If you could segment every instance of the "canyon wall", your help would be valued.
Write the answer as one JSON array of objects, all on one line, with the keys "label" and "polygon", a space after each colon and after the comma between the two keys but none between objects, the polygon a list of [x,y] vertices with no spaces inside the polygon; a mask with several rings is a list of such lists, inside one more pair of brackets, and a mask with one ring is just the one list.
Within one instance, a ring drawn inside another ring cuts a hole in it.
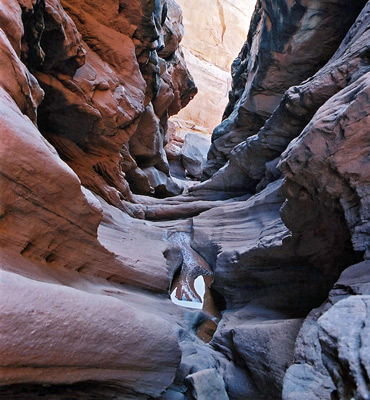
[{"label": "canyon wall", "polygon": [[[170,316],[173,311],[161,312],[173,304],[165,299],[175,267],[165,257],[170,246],[162,241],[165,232],[154,227],[145,233],[145,225],[129,216],[144,216],[144,208],[136,206],[129,184],[140,192],[180,191],[170,178],[165,152],[167,118],[188,102],[196,90],[178,46],[181,36],[181,10],[175,2],[110,1],[98,8],[90,1],[29,0],[25,1],[10,0],[1,3],[0,34],[0,110],[1,141],[0,154],[1,206],[0,229],[1,259],[1,331],[0,384],[5,388],[0,397],[22,396],[12,385],[26,384],[41,385],[77,384],[81,382],[93,382],[89,390],[99,396],[101,384],[111,384],[107,391],[118,391],[125,398],[157,397],[172,383],[181,355],[175,325]],[[160,177],[158,186],[155,175]]]},{"label": "canyon wall", "polygon": [[179,131],[198,131],[211,135],[213,128],[221,122],[222,115],[227,103],[228,93],[231,87],[231,81],[230,72],[231,62],[239,52],[247,34],[251,16],[255,6],[255,0],[235,1],[206,0],[196,1],[179,0],[178,3],[183,11],[183,19],[185,31],[183,40],[181,44],[190,71],[198,88],[198,93],[192,102],[171,119],[177,126]]},{"label": "canyon wall", "polygon": [[[309,78],[327,62],[339,45],[351,24],[353,16],[361,7],[358,2],[351,4],[345,1],[332,3],[326,1],[312,5],[308,11],[305,4],[283,2],[279,3],[269,2],[258,2],[258,10],[254,13],[248,38],[241,52],[233,64],[233,86],[229,103],[224,114],[224,120],[213,132],[212,145],[208,158],[208,165],[204,172],[204,179],[209,178],[229,160],[231,151],[238,144],[258,133],[280,102],[286,90],[291,86],[300,84],[304,80]],[[342,21],[341,25],[336,24],[338,20]]]},{"label": "canyon wall", "polygon": [[[183,32],[181,9],[173,0],[110,0],[98,6],[89,0],[3,0],[0,9],[0,321],[0,399],[100,400],[125,399],[191,400],[226,399],[340,400],[369,398],[370,210],[369,113],[370,95],[370,2],[341,0],[319,1],[258,0],[245,44],[232,66],[232,89],[223,122],[215,128],[202,183],[184,189],[170,174],[166,146],[169,139],[168,120],[190,101],[197,91],[179,45]],[[195,280],[204,277],[204,298],[197,290]],[[174,297],[188,307],[179,307],[170,300]]]},{"label": "canyon wall", "polygon": [[[216,332],[213,342],[220,350],[231,349],[235,361],[242,357],[255,382],[265,394],[281,398],[278,388],[283,388],[282,399],[331,399],[366,398],[370,395],[367,350],[369,343],[366,333],[369,274],[369,196],[370,180],[368,119],[369,95],[369,2],[318,2],[307,8],[302,3],[258,2],[247,41],[233,66],[233,91],[221,125],[215,128],[203,178],[205,182],[191,189],[194,197],[213,198],[221,192],[223,197],[252,196],[240,205],[226,205],[204,213],[194,219],[194,247],[209,260],[215,271],[214,288],[224,296],[227,306],[230,315],[224,314],[225,325]],[[266,309],[276,311],[289,327],[279,330],[274,321],[263,327],[255,318],[266,319]],[[288,365],[294,361],[284,377],[281,364],[282,354],[273,346],[284,343],[284,354],[290,353]],[[294,344],[297,328],[292,319],[301,318],[311,307],[316,307],[305,321]],[[319,307],[322,296],[343,272],[326,301]],[[225,231],[223,224],[234,229]],[[348,322],[352,328],[346,331]]]}]

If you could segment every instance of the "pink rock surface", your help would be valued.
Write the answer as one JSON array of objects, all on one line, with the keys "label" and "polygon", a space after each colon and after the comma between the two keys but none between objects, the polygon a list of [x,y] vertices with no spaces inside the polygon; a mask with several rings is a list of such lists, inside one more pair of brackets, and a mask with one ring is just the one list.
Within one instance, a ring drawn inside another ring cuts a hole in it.
[{"label": "pink rock surface", "polygon": [[[1,338],[12,338],[11,345],[4,339],[0,341],[1,353],[1,385],[15,383],[68,384],[88,380],[110,382],[121,385],[127,390],[136,390],[146,395],[157,396],[171,383],[181,354],[178,347],[176,334],[168,323],[156,316],[139,312],[117,299],[107,296],[90,294],[64,286],[39,282],[1,271],[1,319],[7,322],[1,324]],[[155,333],[151,340],[147,341],[148,329]],[[13,294],[18,293],[17,298]]]}]

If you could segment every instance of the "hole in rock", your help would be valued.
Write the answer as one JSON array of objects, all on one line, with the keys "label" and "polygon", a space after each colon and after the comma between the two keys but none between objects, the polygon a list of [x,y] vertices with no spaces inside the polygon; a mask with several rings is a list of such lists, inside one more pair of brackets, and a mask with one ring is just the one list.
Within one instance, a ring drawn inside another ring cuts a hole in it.
[{"label": "hole in rock", "polygon": [[193,283],[187,282],[184,284],[179,280],[177,284],[173,290],[171,294],[171,299],[173,303],[179,305],[183,307],[197,309],[203,309],[204,302],[205,288],[205,282],[203,276],[198,276]]},{"label": "hole in rock", "polygon": [[213,280],[213,275],[200,275],[194,278],[181,271],[172,283],[170,297],[172,302],[177,305],[186,308],[196,310],[203,311],[200,321],[195,326],[195,331],[198,337],[205,342],[209,342],[212,338],[220,318],[220,314],[212,295],[210,287]]},{"label": "hole in rock", "polygon": [[203,311],[203,316],[200,323],[196,327],[196,333],[203,341],[210,341],[217,327],[220,315],[210,288],[213,281],[213,273],[207,262],[190,246],[190,235],[183,232],[175,232],[169,239],[170,242],[177,245],[181,250],[183,258],[183,263],[174,277],[170,291],[170,297],[173,303],[182,307],[195,310]]}]

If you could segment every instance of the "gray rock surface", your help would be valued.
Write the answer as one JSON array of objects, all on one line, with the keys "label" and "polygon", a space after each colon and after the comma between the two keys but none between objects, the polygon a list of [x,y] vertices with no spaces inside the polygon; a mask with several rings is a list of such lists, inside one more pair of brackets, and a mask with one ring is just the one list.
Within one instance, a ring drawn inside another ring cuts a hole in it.
[{"label": "gray rock surface", "polygon": [[[344,0],[332,1],[315,1],[297,2],[268,0],[257,2],[256,9],[252,19],[248,38],[241,52],[232,65],[233,87],[230,93],[230,101],[226,109],[223,122],[213,131],[212,146],[209,153],[207,166],[204,171],[203,179],[209,178],[227,162],[234,147],[257,133],[279,104],[285,91],[292,85],[296,85],[310,77],[324,65],[335,51],[364,5],[367,1],[348,2]],[[280,125],[274,125],[277,129]]]},{"label": "gray rock surface", "polygon": [[369,315],[370,303],[370,296],[362,296],[350,296],[349,298],[341,300],[332,307],[322,316],[318,319],[319,329],[319,339],[323,355],[323,362],[331,377],[336,387],[336,396],[340,399],[354,398],[363,399],[370,399],[370,386],[369,382],[370,374],[370,361],[368,355],[370,345],[369,326],[370,319]]},{"label": "gray rock surface", "polygon": [[181,187],[168,176],[168,175],[152,166],[153,167],[143,168],[142,171],[147,178],[150,185],[154,190],[154,195],[157,197],[165,197],[177,195],[181,194],[183,188]]},{"label": "gray rock surface", "polygon": [[182,159],[182,163],[184,167],[190,176],[194,178],[200,179],[202,172],[206,162],[207,157],[207,153],[209,149],[210,145],[210,138],[204,135],[193,133],[188,133],[185,137],[184,143],[181,151]]},{"label": "gray rock surface", "polygon": [[[293,230],[291,232],[281,218],[280,211],[285,199],[281,181],[276,181],[268,186],[261,192],[246,201],[231,203],[205,212],[193,219],[194,232],[192,245],[208,262],[215,271],[214,288],[224,296],[228,308],[242,307],[248,303],[278,310],[289,310],[291,317],[302,317],[321,303],[337,278],[339,266],[346,267],[346,258],[352,254],[348,243],[349,237],[342,220],[331,215],[327,218],[324,210],[320,210],[317,204],[299,204],[301,214],[299,219],[295,216],[288,226]],[[334,238],[321,227],[330,224],[337,227],[338,235]]]},{"label": "gray rock surface", "polygon": [[283,378],[288,367],[293,361],[294,346],[297,335],[302,323],[301,319],[293,320],[270,320],[257,323],[247,323],[234,329],[233,336],[233,342],[236,351],[245,363],[250,373],[255,384],[264,395],[271,395],[277,398],[281,396]]},{"label": "gray rock surface", "polygon": [[230,190],[230,186],[235,190],[254,191],[257,185],[263,180],[263,186],[275,177],[268,176],[267,163],[277,158],[287,147],[294,138],[298,137],[317,111],[324,103],[350,83],[354,82],[369,70],[367,55],[369,39],[369,33],[366,29],[368,22],[368,4],[351,29],[338,49],[326,65],[322,68],[312,77],[299,85],[293,86],[285,92],[280,103],[264,126],[239,145],[233,146],[229,162],[216,174],[212,178],[195,189],[222,190]]},{"label": "gray rock surface", "polygon": [[[298,399],[302,400],[317,399],[329,400],[334,396],[339,399],[358,398],[365,398],[370,388],[363,383],[369,380],[366,368],[369,358],[363,359],[368,347],[368,338],[366,330],[367,311],[370,292],[370,263],[366,261],[350,267],[344,271],[330,293],[328,301],[319,308],[311,312],[304,323],[297,339],[295,353],[295,362],[288,370],[284,380],[283,400],[289,400]],[[361,364],[363,368],[357,368]]]},{"label": "gray rock surface", "polygon": [[[370,71],[356,81],[335,95],[321,107],[301,134],[288,148],[283,154],[281,167],[288,180],[287,184],[289,192],[290,182],[300,185],[309,195],[319,192],[321,196],[326,198],[327,204],[334,209],[339,208],[345,217],[346,222],[351,232],[353,246],[356,251],[364,252],[369,248],[370,242],[370,167],[367,163],[370,147],[369,139],[364,127],[370,123],[370,114],[367,106],[370,99]],[[359,161],[355,165],[349,161],[355,157]],[[289,209],[289,196],[287,206]]]},{"label": "gray rock surface", "polygon": [[215,369],[206,369],[187,376],[187,381],[191,387],[193,397],[197,400],[206,400],[211,399],[224,400],[228,400],[229,398],[226,392],[223,379],[217,372]]},{"label": "gray rock surface", "polygon": [[225,354],[225,356],[243,366],[248,372],[248,377],[244,386],[245,392],[242,398],[250,399],[265,398],[281,398],[283,380],[286,369],[292,364],[295,340],[302,323],[302,319],[288,319],[286,314],[262,307],[248,305],[236,311],[231,310],[225,312],[214,337],[211,343],[212,347]]}]

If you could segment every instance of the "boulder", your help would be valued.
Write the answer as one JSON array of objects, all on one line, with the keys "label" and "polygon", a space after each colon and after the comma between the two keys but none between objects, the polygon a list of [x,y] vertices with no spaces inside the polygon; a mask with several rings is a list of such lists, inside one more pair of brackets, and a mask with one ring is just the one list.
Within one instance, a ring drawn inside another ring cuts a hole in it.
[{"label": "boulder", "polygon": [[[243,393],[234,393],[238,386],[233,381],[227,391],[232,394],[231,398],[237,398],[242,395],[243,399],[272,398],[281,398],[283,380],[286,370],[293,362],[295,341],[303,320],[299,319],[289,319],[288,314],[269,309],[262,306],[247,305],[243,308],[225,311],[219,325],[218,329],[210,343],[213,348],[224,354],[227,359],[232,360],[246,371],[244,378],[240,377],[242,383]],[[223,372],[225,383],[231,379],[227,370]]]},{"label": "boulder", "polygon": [[184,167],[188,174],[193,178],[200,179],[202,172],[204,166],[206,162],[207,153],[210,145],[210,138],[204,135],[193,133],[188,133],[185,137],[184,143],[181,149],[182,161]]},{"label": "boulder", "polygon": [[228,400],[229,398],[226,392],[224,382],[221,376],[217,373],[215,369],[206,369],[187,376],[187,381],[191,388],[194,399],[199,400],[217,399],[220,400]]},{"label": "boulder", "polygon": [[159,170],[154,167],[150,167],[148,168],[143,168],[142,170],[148,180],[150,184],[154,189],[155,196],[160,197],[164,197],[173,196],[181,194],[183,188],[182,188],[168,176],[163,172]]}]

